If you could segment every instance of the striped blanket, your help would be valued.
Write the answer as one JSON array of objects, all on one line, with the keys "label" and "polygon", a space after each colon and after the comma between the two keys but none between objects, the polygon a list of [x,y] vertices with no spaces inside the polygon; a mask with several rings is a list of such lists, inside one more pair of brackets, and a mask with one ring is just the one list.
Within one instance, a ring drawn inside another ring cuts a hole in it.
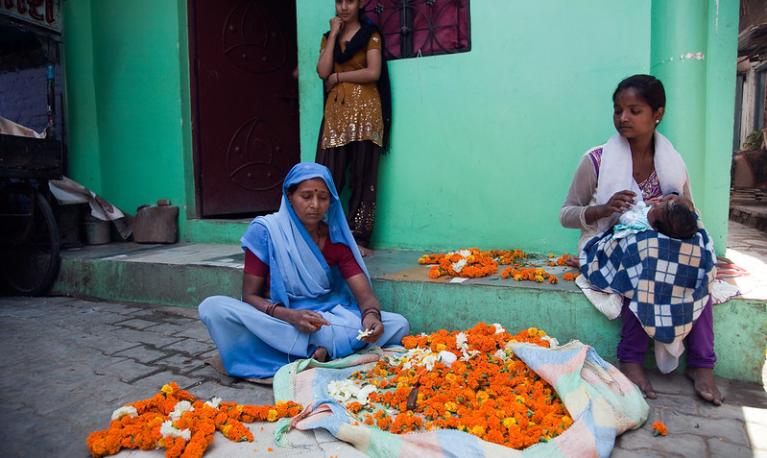
[{"label": "striped blanket", "polygon": [[436,430],[397,435],[353,421],[343,405],[332,399],[327,390],[328,382],[345,379],[355,372],[372,368],[381,357],[397,349],[373,349],[328,363],[318,363],[312,360],[301,360],[280,368],[274,379],[275,400],[293,400],[309,407],[296,418],[283,420],[275,434],[278,444],[284,443],[285,433],[291,428],[302,430],[324,428],[340,440],[347,442],[370,456],[379,457],[526,457],[540,456],[555,457],[610,456],[616,436],[627,430],[638,428],[646,420],[649,408],[637,387],[612,365],[604,361],[592,348],[574,340],[566,345],[553,349],[527,344],[515,344],[513,352],[557,391],[574,422],[564,433],[549,442],[537,444],[521,451],[485,441],[473,435],[456,430]]}]

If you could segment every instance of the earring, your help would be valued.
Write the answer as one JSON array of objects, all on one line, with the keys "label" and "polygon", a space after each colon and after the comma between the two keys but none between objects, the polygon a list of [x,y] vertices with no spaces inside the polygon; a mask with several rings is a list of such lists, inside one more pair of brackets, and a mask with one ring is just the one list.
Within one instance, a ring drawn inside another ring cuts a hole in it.
[{"label": "earring", "polygon": [[655,123],[656,125],[659,124],[660,120],[655,120]]}]

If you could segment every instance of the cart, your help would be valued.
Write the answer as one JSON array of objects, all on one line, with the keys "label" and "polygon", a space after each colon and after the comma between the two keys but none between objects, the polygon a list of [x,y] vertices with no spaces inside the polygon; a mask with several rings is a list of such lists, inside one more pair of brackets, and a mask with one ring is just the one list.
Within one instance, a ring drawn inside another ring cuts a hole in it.
[{"label": "cart", "polygon": [[[56,69],[60,62],[60,48],[61,36],[58,0],[47,0],[34,7],[26,2],[3,2],[0,6],[0,48],[5,66],[15,64],[14,68],[3,67],[0,71],[17,71],[30,65],[46,73],[46,83],[38,88],[45,93],[48,120],[44,139],[0,133],[0,279],[13,293],[25,295],[41,295],[47,292],[57,277],[60,265],[60,234],[51,204],[52,200],[47,180],[61,177],[64,171],[65,157],[62,122],[57,120],[57,107],[61,106],[61,91],[55,83]],[[13,51],[16,47],[23,54],[14,63]]]}]

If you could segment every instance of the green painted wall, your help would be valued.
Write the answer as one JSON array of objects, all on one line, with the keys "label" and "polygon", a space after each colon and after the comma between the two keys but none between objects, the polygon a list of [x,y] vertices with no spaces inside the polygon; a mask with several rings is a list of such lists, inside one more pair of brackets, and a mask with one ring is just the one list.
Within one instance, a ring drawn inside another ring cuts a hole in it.
[{"label": "green painted wall", "polygon": [[96,103],[91,12],[91,0],[80,0],[63,2],[64,22],[64,57],[66,76],[66,88],[65,93],[67,109],[68,149],[68,173],[97,192],[101,192],[101,165],[99,141],[99,124],[96,109]]},{"label": "green painted wall", "polygon": [[[473,245],[485,247],[513,246],[536,251],[571,251],[578,232],[559,227],[558,211],[582,152],[612,136],[610,95],[617,82],[629,74],[652,71],[666,82],[670,107],[661,129],[676,143],[689,165],[695,196],[721,252],[726,236],[729,166],[738,6],[736,0],[638,0],[634,1],[592,0],[586,6],[563,0],[540,2],[472,1],[471,5],[472,51],[467,53],[390,62],[394,100],[393,153],[382,160],[379,184],[379,213],[374,242],[378,247],[431,249]],[[165,196],[181,207],[181,238],[195,241],[236,242],[241,224],[223,225],[194,219],[195,192],[191,135],[186,1],[67,0],[64,4],[71,176],[131,213],[139,205]],[[334,9],[331,1],[297,0],[299,50],[302,159],[312,161],[322,111],[319,80],[314,72],[321,36]],[[701,51],[706,58],[666,61],[668,56]]]},{"label": "green painted wall", "polygon": [[[690,89],[682,78],[672,78],[666,85],[671,106],[664,130],[682,151],[689,164],[695,195],[722,251],[726,234],[728,173],[729,149],[721,149],[731,130],[733,97],[729,74],[734,78],[738,1],[718,1],[718,13],[693,0],[687,8],[673,7],[673,0],[635,1],[593,0],[585,4],[551,0],[543,2],[471,1],[471,53],[401,60],[390,62],[394,105],[392,154],[383,159],[380,172],[378,215],[374,243],[381,248],[454,248],[460,246],[502,247],[513,246],[536,251],[573,250],[578,232],[559,227],[558,212],[581,154],[613,135],[611,94],[619,80],[632,74],[650,72],[662,48],[675,48],[677,39],[706,53],[705,70]],[[334,12],[332,1],[298,0],[302,159],[313,160],[322,107],[315,68],[320,38]],[[707,25],[715,20],[719,23],[714,33]],[[716,134],[700,133],[721,126]],[[669,37],[668,29],[681,37]]]},{"label": "green painted wall", "polygon": [[113,0],[69,0],[65,4],[67,79],[70,137],[70,175],[126,211],[133,213],[139,205],[153,202],[159,198],[168,198],[181,207],[181,223],[186,222],[186,206],[192,177],[187,34],[185,0],[169,1],[139,0],[128,2]]}]

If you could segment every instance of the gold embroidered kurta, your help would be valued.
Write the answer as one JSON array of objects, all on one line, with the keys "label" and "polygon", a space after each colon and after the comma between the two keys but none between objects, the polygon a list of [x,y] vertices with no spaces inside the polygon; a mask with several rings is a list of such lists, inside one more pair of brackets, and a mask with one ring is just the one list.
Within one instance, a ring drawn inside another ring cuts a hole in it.
[{"label": "gold embroidered kurta", "polygon": [[[362,84],[358,83],[344,82],[341,74],[341,82],[333,87],[328,94],[324,110],[324,121],[321,144],[322,149],[338,147],[345,145],[351,142],[369,140],[379,146],[383,146],[383,120],[380,97],[376,82]],[[371,49],[381,49],[381,39],[378,33],[374,32],[371,36],[366,49],[361,49],[347,61],[341,64],[334,62],[334,73],[340,73],[367,68],[367,51]],[[327,39],[323,36],[321,49],[325,48]],[[341,43],[341,51],[345,50],[345,44]]]}]

